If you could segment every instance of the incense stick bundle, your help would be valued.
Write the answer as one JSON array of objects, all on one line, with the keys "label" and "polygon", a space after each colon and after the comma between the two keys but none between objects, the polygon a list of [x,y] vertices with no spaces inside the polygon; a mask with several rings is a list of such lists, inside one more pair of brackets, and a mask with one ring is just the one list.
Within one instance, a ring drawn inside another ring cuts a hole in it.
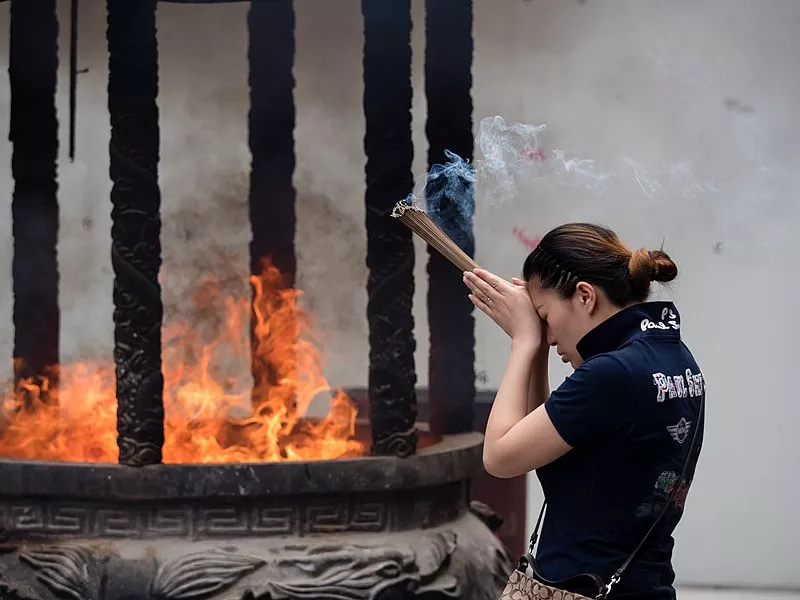
[{"label": "incense stick bundle", "polygon": [[392,218],[396,218],[413,232],[418,235],[461,271],[471,271],[480,266],[467,255],[446,233],[435,224],[422,209],[408,204],[404,200],[396,204],[391,214]]}]

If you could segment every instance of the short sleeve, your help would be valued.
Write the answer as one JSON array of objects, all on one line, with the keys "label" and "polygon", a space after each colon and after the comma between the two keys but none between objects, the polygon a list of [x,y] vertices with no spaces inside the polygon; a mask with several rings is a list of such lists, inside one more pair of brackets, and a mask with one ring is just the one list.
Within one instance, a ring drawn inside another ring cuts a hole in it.
[{"label": "short sleeve", "polygon": [[630,377],[627,371],[617,359],[608,355],[600,355],[583,364],[554,391],[545,403],[545,408],[554,426],[565,442],[574,448],[588,445],[614,436],[635,416],[631,413],[634,409],[630,391]]}]

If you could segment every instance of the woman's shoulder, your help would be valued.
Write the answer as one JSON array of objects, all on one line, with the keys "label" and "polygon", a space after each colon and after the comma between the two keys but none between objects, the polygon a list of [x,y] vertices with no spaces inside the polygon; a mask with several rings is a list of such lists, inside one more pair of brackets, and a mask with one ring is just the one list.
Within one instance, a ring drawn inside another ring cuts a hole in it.
[{"label": "woman's shoulder", "polygon": [[611,352],[596,355],[583,363],[558,386],[551,396],[564,399],[578,397],[592,399],[602,396],[617,398],[624,396],[631,390],[632,374],[616,354],[616,352]]},{"label": "woman's shoulder", "polygon": [[597,381],[601,380],[606,383],[622,383],[629,379],[632,375],[631,371],[628,367],[626,357],[618,350],[617,350],[596,355],[583,363],[572,375],[572,377],[584,378]]},{"label": "woman's shoulder", "polygon": [[553,425],[564,441],[573,448],[585,446],[614,435],[626,424],[634,406],[634,398],[631,375],[622,363],[613,353],[604,353],[592,357],[577,368],[549,397],[544,406]]},{"label": "woman's shoulder", "polygon": [[625,381],[625,391],[632,402],[640,402],[644,399],[655,398],[659,405],[666,398],[695,396],[705,389],[704,375],[694,357],[686,345],[681,341],[642,338],[604,355],[598,355],[598,359],[603,359],[598,365],[607,382],[617,381],[616,392],[622,392],[621,382]]},{"label": "woman's shoulder", "polygon": [[691,351],[681,339],[662,338],[650,336],[642,336],[631,339],[628,343],[608,354],[621,364],[630,376],[636,378],[643,376],[650,376],[658,372],[671,371],[683,371],[688,368],[694,371],[700,369]]}]

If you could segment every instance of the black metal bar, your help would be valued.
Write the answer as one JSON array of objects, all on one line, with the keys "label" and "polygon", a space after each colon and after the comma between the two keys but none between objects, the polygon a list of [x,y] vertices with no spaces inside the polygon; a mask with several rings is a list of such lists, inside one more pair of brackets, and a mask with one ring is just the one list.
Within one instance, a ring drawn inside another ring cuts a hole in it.
[{"label": "black metal bar", "polygon": [[[428,248],[428,264],[429,284],[427,301],[430,339],[429,370],[429,384],[431,401],[431,430],[440,434],[452,434],[471,431],[475,416],[475,343],[473,305],[468,299],[461,272],[433,249]],[[471,96],[473,51],[472,28],[472,0],[426,0],[426,17],[425,88],[427,105],[426,131],[429,144],[428,162],[430,166],[446,163],[445,149],[469,161],[473,159],[472,106]],[[474,256],[475,244],[471,221],[474,210],[474,187],[470,184],[464,185],[465,195],[455,198],[444,193],[444,179],[435,179],[428,184],[429,208],[435,195],[438,200],[435,209],[444,229],[459,220],[458,234],[450,234],[468,255]]]},{"label": "black metal bar", "polygon": [[[12,266],[14,300],[13,319],[15,330],[13,349],[15,381],[48,378],[48,389],[56,389],[60,339],[59,280],[57,249],[59,222],[57,167],[59,144],[55,99],[58,63],[58,24],[55,0],[15,0],[11,3],[9,75],[11,99],[9,140],[13,143],[12,170],[14,181],[12,208],[14,251]],[[54,396],[45,394],[44,401],[54,401]]]},{"label": "black metal bar", "polygon": [[[250,257],[251,274],[258,275],[263,271],[265,259],[280,271],[285,288],[294,288],[297,268],[295,249],[296,211],[296,193],[293,183],[295,164],[294,132],[295,120],[293,63],[295,52],[295,18],[292,0],[275,0],[267,2],[253,2],[248,13],[249,46],[248,52],[250,93],[251,105],[249,115],[249,145],[252,158],[250,178],[249,207],[251,230]],[[265,362],[258,349],[255,309],[251,312],[253,396],[254,403],[259,404],[279,376],[272,365]],[[252,293],[255,302],[257,292],[254,286]]]},{"label": "black metal bar", "polygon": [[282,0],[159,0],[160,3],[185,4],[228,4],[246,2],[251,2],[251,4],[255,4],[265,2],[284,1]]},{"label": "black metal bar", "polygon": [[77,91],[77,57],[78,25],[78,12],[79,0],[72,0],[71,5],[71,22],[70,45],[70,92],[69,101],[70,105],[69,122],[69,159],[74,162],[76,146],[76,113]]},{"label": "black metal bar", "polygon": [[156,0],[107,0],[109,61],[108,101],[111,121],[110,163],[112,214],[112,263],[114,271],[114,310],[118,445],[120,465],[140,466],[161,463],[164,438],[163,421],[163,377],[161,369],[161,331],[163,307],[158,276],[161,264],[160,219],[161,197],[158,180],[159,145],[158,76],[158,56],[156,32]]},{"label": "black metal bar", "polygon": [[295,50],[294,43],[295,20],[292,0],[277,0],[268,2],[256,2],[251,5],[248,15],[249,42],[248,57],[251,106],[249,114],[249,142],[252,158],[250,181],[250,214],[252,233],[250,248],[252,274],[260,273],[262,259],[269,258],[285,277],[285,284],[290,287],[294,285],[297,266],[294,246],[296,217],[293,177],[295,166],[294,135],[295,120],[293,63]]},{"label": "black metal bar", "polygon": [[228,4],[246,2],[250,2],[251,5],[264,3],[277,2],[281,2],[285,0],[159,0],[160,3],[185,4]]},{"label": "black metal bar", "polygon": [[416,452],[417,436],[415,425],[417,413],[412,304],[414,288],[414,249],[410,231],[390,216],[392,206],[413,190],[412,162],[413,150],[411,134],[411,29],[410,0],[361,0],[364,23],[364,112],[367,126],[364,144],[366,155],[366,211],[368,283],[369,369],[368,382],[373,454],[407,456]]}]

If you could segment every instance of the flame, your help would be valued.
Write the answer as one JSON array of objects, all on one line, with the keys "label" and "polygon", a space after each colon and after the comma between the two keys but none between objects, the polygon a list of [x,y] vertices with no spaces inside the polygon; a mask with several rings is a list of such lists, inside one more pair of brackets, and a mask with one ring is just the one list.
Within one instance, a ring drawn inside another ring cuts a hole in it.
[{"label": "flame", "polygon": [[[266,262],[260,275],[250,278],[254,300],[223,294],[220,282],[209,276],[194,292],[191,300],[205,327],[199,327],[187,321],[163,329],[162,355],[164,379],[165,439],[163,454],[164,463],[235,463],[331,459],[365,455],[365,445],[354,438],[357,411],[352,400],[341,390],[332,391],[323,373],[321,355],[309,315],[300,306],[301,291],[283,288],[281,272]],[[86,462],[118,462],[114,362],[83,361],[62,366],[41,377],[26,379],[0,393],[0,456],[19,459]],[[304,418],[310,403],[321,395],[331,397],[328,413],[320,419]],[[252,364],[252,373],[242,374],[242,364]]]}]

